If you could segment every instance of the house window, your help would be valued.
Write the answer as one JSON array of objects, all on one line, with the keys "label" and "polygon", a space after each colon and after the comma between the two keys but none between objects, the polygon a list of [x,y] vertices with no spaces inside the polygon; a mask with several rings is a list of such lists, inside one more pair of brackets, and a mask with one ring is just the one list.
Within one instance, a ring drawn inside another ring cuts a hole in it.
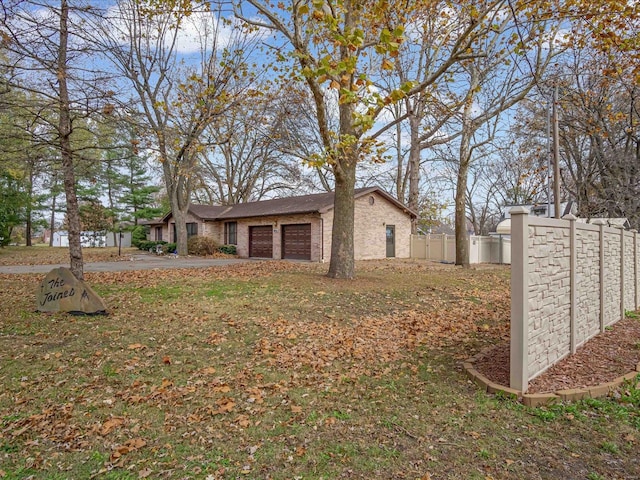
[{"label": "house window", "polygon": [[[186,223],[187,237],[188,238],[192,237],[193,236],[198,235],[198,224],[196,223]],[[176,225],[177,224],[173,223],[173,242],[177,242],[177,232]]]},{"label": "house window", "polygon": [[225,222],[224,227],[225,229],[224,234],[224,238],[225,244],[230,245],[237,245],[237,222]]},{"label": "house window", "polygon": [[198,235],[198,224],[194,222],[195,223],[188,223],[186,224],[187,234],[187,238]]}]

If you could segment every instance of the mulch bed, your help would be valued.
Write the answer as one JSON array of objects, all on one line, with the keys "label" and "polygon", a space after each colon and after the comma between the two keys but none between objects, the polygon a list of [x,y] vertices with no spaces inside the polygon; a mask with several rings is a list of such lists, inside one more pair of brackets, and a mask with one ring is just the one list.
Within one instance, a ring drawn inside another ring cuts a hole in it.
[{"label": "mulch bed", "polygon": [[[528,393],[546,393],[567,389],[587,387],[609,382],[620,376],[635,370],[640,358],[640,320],[633,318],[625,318],[617,323],[610,329],[594,337],[578,349],[576,354],[567,357],[530,382]],[[474,363],[475,369],[495,383],[505,386],[509,386],[509,364],[510,360],[509,343],[502,343],[493,347]]]}]

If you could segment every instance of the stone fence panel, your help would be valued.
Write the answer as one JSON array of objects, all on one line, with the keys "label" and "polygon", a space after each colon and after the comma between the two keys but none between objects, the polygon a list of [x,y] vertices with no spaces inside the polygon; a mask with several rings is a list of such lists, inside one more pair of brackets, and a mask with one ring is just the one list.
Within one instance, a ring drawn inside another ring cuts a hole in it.
[{"label": "stone fence panel", "polygon": [[625,311],[637,310],[639,287],[638,239],[635,231],[626,232],[622,229],[581,223],[571,214],[559,220],[529,216],[526,208],[516,207],[511,210],[511,262],[512,266],[511,287],[511,358],[510,387],[526,393],[528,382],[565,357],[575,352],[578,347],[610,325],[625,317]]}]

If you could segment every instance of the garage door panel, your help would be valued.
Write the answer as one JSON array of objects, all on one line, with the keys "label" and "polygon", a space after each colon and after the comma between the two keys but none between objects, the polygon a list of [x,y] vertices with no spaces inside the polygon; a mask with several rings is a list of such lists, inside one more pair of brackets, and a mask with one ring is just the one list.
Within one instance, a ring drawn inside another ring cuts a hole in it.
[{"label": "garage door panel", "polygon": [[296,224],[294,225],[284,225],[282,233],[282,257],[286,259],[292,259],[311,260],[311,224]]},{"label": "garage door panel", "polygon": [[250,227],[249,250],[249,257],[269,258],[273,258],[273,231],[271,225],[265,226],[256,226]]}]

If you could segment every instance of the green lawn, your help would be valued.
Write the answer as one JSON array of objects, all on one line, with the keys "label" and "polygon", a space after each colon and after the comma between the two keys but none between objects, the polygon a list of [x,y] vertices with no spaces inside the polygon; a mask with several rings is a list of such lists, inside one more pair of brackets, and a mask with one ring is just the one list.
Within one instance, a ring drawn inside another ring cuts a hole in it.
[{"label": "green lawn", "polygon": [[421,262],[359,262],[356,281],[336,281],[323,276],[327,266],[270,262],[209,269],[86,274],[88,283],[105,299],[110,315],[98,317],[34,314],[34,294],[41,275],[0,276],[0,479],[54,479],[136,479],[140,478],[253,479],[589,479],[640,478],[638,459],[640,394],[627,384],[614,398],[532,410],[506,398],[496,398],[479,392],[462,371],[460,361],[508,335],[509,270],[502,267],[483,267],[469,271]]}]

